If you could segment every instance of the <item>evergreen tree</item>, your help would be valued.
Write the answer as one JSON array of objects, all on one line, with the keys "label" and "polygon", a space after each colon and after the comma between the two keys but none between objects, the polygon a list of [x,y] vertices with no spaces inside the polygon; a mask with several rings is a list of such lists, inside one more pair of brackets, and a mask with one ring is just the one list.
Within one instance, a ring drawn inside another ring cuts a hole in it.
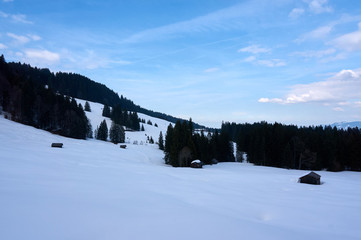
[{"label": "evergreen tree", "polygon": [[173,134],[174,130],[172,124],[169,124],[167,130],[165,138],[165,145],[164,149],[165,155],[164,159],[166,164],[170,164],[170,159],[171,147],[173,144]]},{"label": "evergreen tree", "polygon": [[158,145],[160,150],[164,150],[164,143],[162,131],[161,131],[159,135],[158,141]]},{"label": "evergreen tree", "polygon": [[102,116],[107,117],[111,118],[109,117],[111,117],[110,107],[106,105],[104,105],[103,112],[102,111]]},{"label": "evergreen tree", "polygon": [[108,129],[107,124],[105,120],[105,118],[101,123],[99,127],[97,128],[97,132],[96,139],[100,140],[107,141],[108,135]]},{"label": "evergreen tree", "polygon": [[93,133],[92,126],[88,118],[87,132],[87,137],[89,138],[93,138]]},{"label": "evergreen tree", "polygon": [[113,122],[112,123],[109,133],[110,141],[115,144],[120,143],[124,143],[125,139],[125,132],[123,127]]},{"label": "evergreen tree", "polygon": [[138,131],[140,130],[140,127],[139,118],[136,112],[133,112],[130,117],[130,126],[133,130]]},{"label": "evergreen tree", "polygon": [[141,131],[145,131],[144,125],[142,123]]},{"label": "evergreen tree", "polygon": [[89,105],[88,101],[85,102],[84,110],[88,112],[91,112],[90,103]]}]

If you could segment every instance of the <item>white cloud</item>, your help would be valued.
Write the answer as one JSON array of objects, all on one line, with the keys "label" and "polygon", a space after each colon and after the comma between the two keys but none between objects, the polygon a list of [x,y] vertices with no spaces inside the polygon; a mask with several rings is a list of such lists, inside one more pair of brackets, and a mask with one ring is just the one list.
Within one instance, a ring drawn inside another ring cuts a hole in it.
[{"label": "white cloud", "polygon": [[250,56],[246,58],[243,60],[246,62],[253,62],[257,59],[256,58],[255,56]]},{"label": "white cloud", "polygon": [[30,39],[28,37],[20,35],[17,35],[13,33],[7,33],[7,36],[13,39],[17,42],[21,44],[24,44],[30,41]]},{"label": "white cloud", "polygon": [[258,101],[258,102],[263,103],[282,103],[283,101],[282,99],[278,98],[268,99],[270,98],[260,98]]},{"label": "white cloud", "polygon": [[260,47],[259,45],[251,45],[246,47],[245,47],[238,50],[238,52],[248,52],[254,54],[263,53],[267,53],[271,51],[271,49],[267,48]]},{"label": "white cloud", "polygon": [[12,33],[7,33],[7,36],[15,40],[16,43],[21,44],[25,44],[31,41],[37,41],[41,40],[41,37],[37,35],[31,34],[27,34],[27,36],[19,35]]},{"label": "white cloud", "polygon": [[331,48],[328,49],[316,51],[309,51],[295,52],[290,55],[305,57],[306,58],[322,58],[322,57],[334,54],[336,51],[335,49]]},{"label": "white cloud", "polygon": [[32,24],[34,23],[28,20],[27,19],[26,15],[22,14],[10,14],[0,11],[0,17],[5,18],[10,18],[13,22],[20,23],[28,24]]},{"label": "white cloud", "polygon": [[358,25],[358,30],[341,36],[337,38],[330,42],[330,44],[332,44],[339,48],[350,52],[357,51],[361,50],[361,21]]},{"label": "white cloud", "polygon": [[14,14],[16,15],[11,15],[11,19],[15,22],[29,24],[31,24],[34,23],[26,19],[27,18],[26,15],[20,14]]},{"label": "white cloud", "polygon": [[28,50],[25,51],[25,58],[28,59],[36,61],[42,61],[40,62],[46,61],[44,62],[52,63],[56,62],[60,60],[60,57],[58,53],[51,52],[47,50],[28,49]]},{"label": "white cloud", "polygon": [[283,60],[279,59],[258,59],[254,56],[249,56],[251,57],[248,57],[243,60],[244,62],[248,62],[263,66],[272,67],[279,67],[287,65],[285,64],[287,63]]},{"label": "white cloud", "polygon": [[303,15],[305,11],[303,8],[295,8],[289,13],[288,17],[289,15],[289,18],[294,19],[296,19]]},{"label": "white cloud", "polygon": [[213,68],[209,68],[204,70],[205,73],[210,73],[215,72],[219,70],[219,68],[215,68],[217,67]]},{"label": "white cloud", "polygon": [[324,38],[329,35],[329,34],[333,29],[333,25],[331,24],[332,25],[323,26],[316,29],[301,36],[300,38],[296,39],[296,42],[300,42],[298,43],[308,40],[320,39]]},{"label": "white cloud", "polygon": [[41,37],[37,35],[31,34],[26,35],[34,41],[38,41],[41,40]]},{"label": "white cloud", "polygon": [[7,13],[0,11],[0,17],[5,18],[7,18],[9,15]]},{"label": "white cloud", "polygon": [[235,5],[187,20],[144,30],[130,36],[123,41],[125,43],[136,43],[142,41],[149,41],[182,36],[187,33],[201,33],[213,31],[225,31],[237,29],[245,25],[250,16],[259,16],[264,11],[269,11],[274,5],[274,1],[262,1],[262,4],[259,4],[259,1],[243,1],[243,2]]},{"label": "white cloud", "polygon": [[266,98],[259,99],[259,102],[265,103],[267,102],[272,103],[289,104],[296,103],[317,102],[330,103],[350,102],[354,100],[358,100],[361,98],[360,94],[361,90],[361,69],[354,70],[343,70],[336,74],[332,77],[324,81],[309,83],[311,84],[301,84],[292,86],[290,92],[283,99],[277,98],[270,99]]},{"label": "white cloud", "polygon": [[1,43],[0,44],[0,50],[8,48],[7,47],[7,46]]},{"label": "white cloud", "polygon": [[326,5],[328,4],[328,0],[304,0],[308,5],[309,10],[314,13],[317,14],[323,13],[326,12],[332,12],[333,10],[330,6]]},{"label": "white cloud", "polygon": [[268,60],[259,60],[256,62],[260,65],[266,66],[269,67],[278,67],[285,66],[286,64],[286,62],[280,59],[270,59]]},{"label": "white cloud", "polygon": [[336,111],[341,112],[345,111],[343,108],[339,107],[334,107],[333,110]]},{"label": "white cloud", "polygon": [[321,60],[321,62],[326,63],[334,61],[342,60],[347,58],[347,54],[343,53],[345,52],[340,52],[342,53],[339,53],[335,55],[326,57]]}]

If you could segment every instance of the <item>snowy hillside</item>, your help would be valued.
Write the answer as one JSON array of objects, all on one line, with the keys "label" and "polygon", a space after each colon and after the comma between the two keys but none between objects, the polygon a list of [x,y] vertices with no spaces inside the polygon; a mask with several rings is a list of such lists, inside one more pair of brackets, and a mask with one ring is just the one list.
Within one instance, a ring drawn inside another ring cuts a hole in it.
[{"label": "snowy hillside", "polygon": [[[202,169],[180,168],[173,168],[163,164],[163,154],[154,144],[140,145],[128,144],[127,150],[111,143],[95,140],[77,140],[63,137],[7,120],[0,115],[0,239],[9,240],[72,240],[85,239],[89,240],[150,239],[163,240],[206,239],[210,240],[217,239],[237,240],[242,239],[360,239],[359,217],[361,212],[361,174],[357,172],[318,172],[322,177],[323,185],[317,186],[296,183],[298,178],[308,172],[254,166],[249,164],[228,163],[206,166]],[[147,133],[157,139],[160,130],[164,131],[168,123],[161,120],[150,118],[153,123],[157,123],[159,128],[145,125],[147,131],[138,133],[126,133],[131,140],[142,140]],[[64,148],[50,148],[52,142],[64,142]],[[95,115],[102,106],[91,104],[92,111]],[[92,123],[99,122],[104,118],[97,116],[91,117]]]},{"label": "snowy hillside", "polygon": [[[164,137],[168,126],[170,122],[164,120],[151,117],[141,113],[138,113],[138,117],[141,119],[145,119],[147,123],[149,119],[152,123],[152,125],[144,124],[145,132],[126,132],[126,142],[131,143],[135,141],[139,143],[146,143],[148,136],[153,138],[157,142],[161,130]],[[92,112],[85,112],[87,116],[91,123],[93,130],[97,128],[104,119],[106,120],[108,128],[109,129],[111,125],[111,119],[102,116],[102,113],[104,105],[102,104],[91,102],[88,101]],[[76,99],[77,103],[81,103],[84,108],[86,100]],[[153,126],[157,123],[158,127]]]}]

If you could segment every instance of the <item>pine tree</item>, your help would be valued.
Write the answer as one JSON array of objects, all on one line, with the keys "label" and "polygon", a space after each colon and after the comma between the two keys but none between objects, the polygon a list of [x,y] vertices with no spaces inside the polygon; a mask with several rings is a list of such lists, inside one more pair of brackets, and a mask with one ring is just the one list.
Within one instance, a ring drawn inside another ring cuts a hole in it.
[{"label": "pine tree", "polygon": [[88,101],[85,102],[84,111],[91,112],[90,103],[89,105]]},{"label": "pine tree", "polygon": [[130,118],[131,126],[130,126],[133,130],[138,131],[140,130],[140,123],[139,118],[137,114],[137,112],[133,112],[130,116]]},{"label": "pine tree", "polygon": [[164,143],[162,131],[161,131],[159,135],[158,141],[158,145],[160,150],[164,150]]},{"label": "pine tree", "polygon": [[142,123],[141,131],[145,131],[144,125]]},{"label": "pine tree", "polygon": [[101,123],[99,127],[97,128],[97,132],[96,139],[100,140],[107,141],[108,135],[108,129],[105,119],[101,122]]},{"label": "pine tree", "polygon": [[165,155],[164,159],[166,164],[170,164],[170,159],[171,147],[173,144],[173,134],[174,130],[172,124],[168,124],[170,125],[168,126],[165,138],[165,144],[164,149]]},{"label": "pine tree", "polygon": [[109,117],[112,115],[110,114],[110,110],[109,106],[105,105],[104,104],[103,113],[102,111],[102,116],[107,117],[111,118]]},{"label": "pine tree", "polygon": [[88,118],[87,132],[87,137],[89,138],[93,138],[93,135],[92,126],[89,119]]},{"label": "pine tree", "polygon": [[115,144],[119,143],[123,143],[125,140],[125,132],[123,127],[118,124],[115,124],[113,121],[109,132],[110,141]]}]

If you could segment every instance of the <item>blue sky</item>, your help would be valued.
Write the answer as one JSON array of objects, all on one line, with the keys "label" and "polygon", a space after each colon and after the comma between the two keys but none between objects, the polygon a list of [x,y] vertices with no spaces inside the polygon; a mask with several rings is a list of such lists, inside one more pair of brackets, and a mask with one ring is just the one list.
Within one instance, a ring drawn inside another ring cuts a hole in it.
[{"label": "blue sky", "polygon": [[105,1],[87,0],[64,1],[24,0],[0,0],[0,52],[4,54],[7,61],[18,61],[41,67],[46,67],[53,71],[77,72],[105,85],[146,108],[184,118],[192,117],[193,121],[213,127],[220,127],[222,121],[246,122],[265,121],[304,125],[330,124],[334,122],[361,120],[361,0],[272,0],[235,1],[231,0],[132,0]]}]

